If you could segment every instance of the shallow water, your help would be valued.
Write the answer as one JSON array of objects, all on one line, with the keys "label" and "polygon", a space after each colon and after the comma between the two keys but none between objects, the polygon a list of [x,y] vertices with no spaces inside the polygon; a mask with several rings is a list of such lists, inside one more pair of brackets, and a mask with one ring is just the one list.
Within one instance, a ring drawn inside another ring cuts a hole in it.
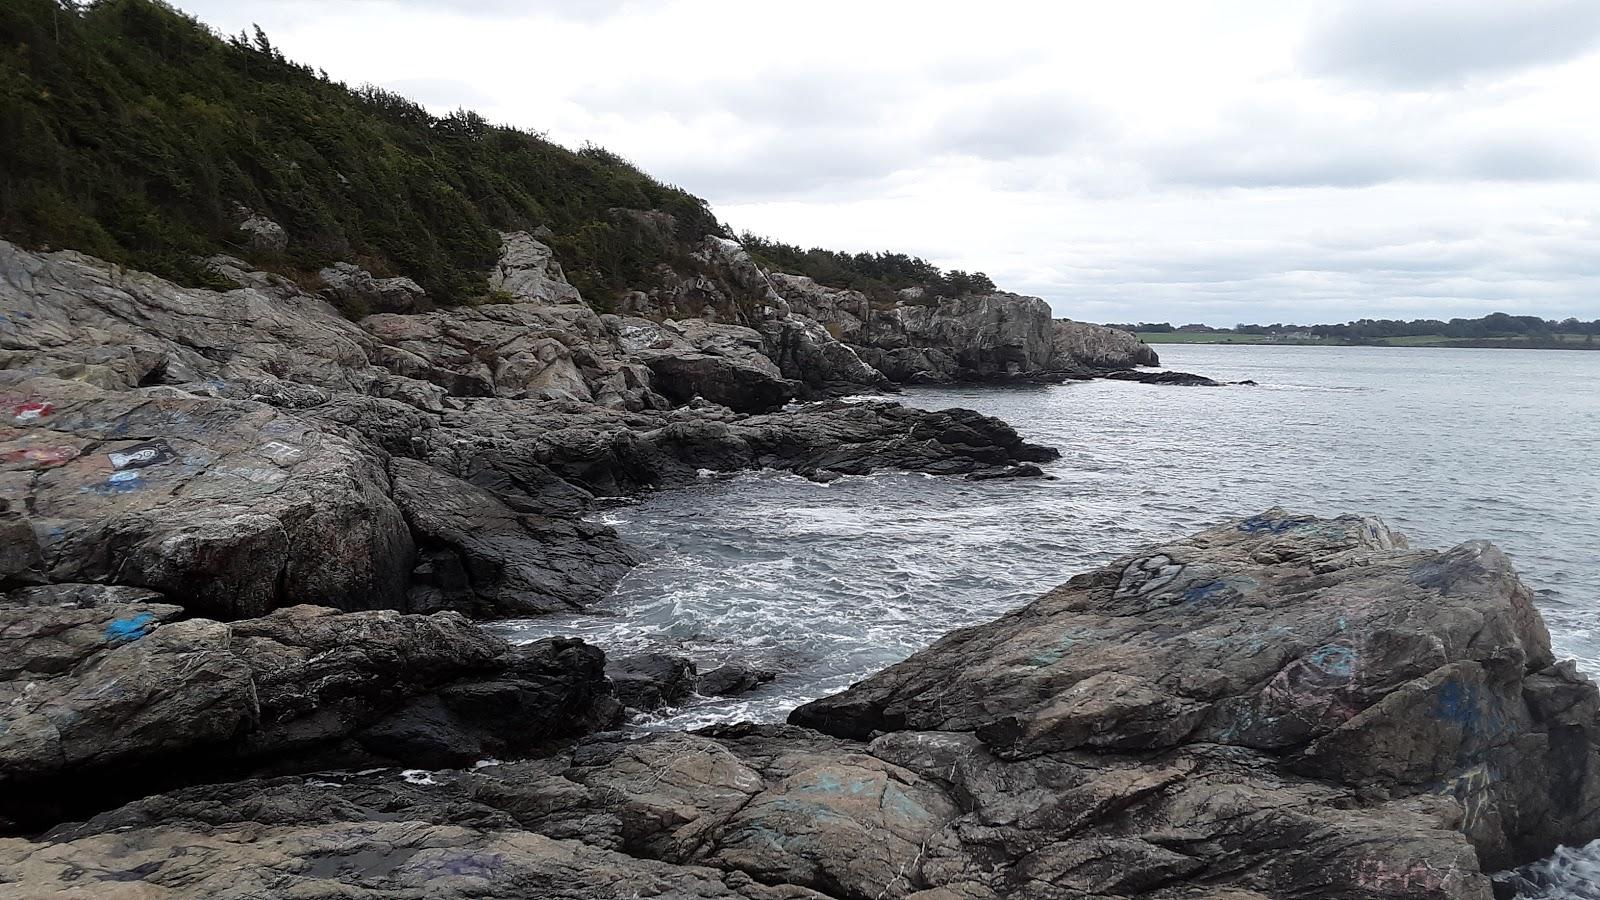
[{"label": "shallow water", "polygon": [[821,484],[781,473],[745,474],[666,492],[599,515],[652,556],[590,613],[507,624],[503,630],[518,640],[559,633],[582,635],[611,651],[664,650],[694,657],[703,670],[728,657],[763,659],[785,672],[771,687],[735,700],[702,700],[658,723],[675,729],[735,718],[778,721],[797,703],[837,691],[960,626],[985,621],[1082,571],[1141,545],[1274,505],[1312,513],[1376,512],[1424,546],[1444,547],[1474,537],[1490,537],[1509,552],[1538,596],[1559,652],[1600,673],[1600,474],[1600,352],[1176,345],[1161,349],[1166,365],[1230,380],[1254,379],[1259,387],[1185,388],[1107,381],[1029,388],[916,389],[902,399],[929,408],[965,406],[1003,417],[1032,440],[1059,447],[1062,459],[1046,467],[1054,479],[980,483],[891,473]]},{"label": "shallow water", "polygon": [[[655,495],[599,516],[652,556],[590,613],[507,624],[502,630],[514,639],[576,633],[612,651],[664,650],[694,657],[703,671],[725,658],[761,659],[784,671],[768,688],[735,699],[700,699],[645,726],[682,729],[735,718],[778,722],[800,702],[835,692],[962,626],[986,621],[1076,574],[1141,545],[1275,505],[1317,514],[1378,513],[1426,548],[1486,536],[1508,552],[1536,593],[1560,656],[1574,656],[1590,674],[1600,669],[1600,352],[1178,345],[1159,348],[1166,366],[1229,380],[1255,379],[1258,387],[1187,388],[1104,381],[1044,387],[907,390],[903,401],[928,408],[964,406],[1005,418],[1031,440],[1059,447],[1063,458],[1045,468],[1055,479],[971,483],[899,473],[847,479],[824,485],[779,473],[746,474]],[[1548,862],[1564,864],[1537,897],[1579,898],[1600,857],[1597,845]]]}]

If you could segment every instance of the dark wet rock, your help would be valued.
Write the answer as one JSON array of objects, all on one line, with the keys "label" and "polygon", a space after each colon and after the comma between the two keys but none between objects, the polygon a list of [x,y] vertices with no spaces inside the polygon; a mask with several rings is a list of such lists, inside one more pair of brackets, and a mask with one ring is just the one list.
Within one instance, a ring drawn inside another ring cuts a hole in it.
[{"label": "dark wet rock", "polygon": [[686,403],[698,397],[741,412],[761,412],[778,408],[794,397],[794,389],[770,361],[762,357],[763,365],[727,356],[700,352],[652,351],[635,354],[651,371],[655,388],[674,403]]},{"label": "dark wet rock", "polygon": [[513,509],[490,492],[411,458],[391,461],[394,497],[418,543],[419,570],[413,573],[411,607],[418,610],[457,609],[482,617],[506,617],[580,608],[604,596],[639,559],[610,528],[573,518],[542,516]]},{"label": "dark wet rock", "polygon": [[[1170,371],[1151,372],[1143,371],[1113,371],[1099,373],[1099,377],[1115,380],[1132,381],[1147,384],[1169,386],[1222,386],[1225,382],[1220,382],[1208,377],[1189,373]],[[1246,384],[1246,382],[1236,382],[1233,384]]]},{"label": "dark wet rock", "polygon": [[772,415],[751,417],[732,424],[729,429],[750,447],[754,465],[806,473],[825,470],[847,474],[863,474],[884,470],[906,470],[941,474],[965,474],[1010,466],[1022,462],[1048,461],[1060,455],[1055,450],[1025,442],[1011,427],[997,419],[964,408],[935,411],[916,410],[882,401],[816,403]]},{"label": "dark wet rock", "polygon": [[775,670],[740,661],[730,661],[699,675],[696,690],[706,696],[732,696],[748,692],[774,680],[778,674]]},{"label": "dark wet rock", "polygon": [[156,594],[78,585],[25,589],[0,600],[0,709],[0,828],[47,823],[74,809],[97,808],[183,781],[242,774],[263,767],[291,770],[330,764],[464,765],[485,756],[535,752],[548,742],[611,725],[618,711],[603,675],[603,654],[577,640],[552,639],[513,649],[454,614],[407,616],[388,611],[351,613],[301,605],[232,624],[183,617],[183,610]]},{"label": "dark wet rock", "polygon": [[605,674],[612,681],[613,693],[620,702],[636,710],[649,711],[680,703],[694,693],[697,681],[696,667],[693,661],[683,657],[660,653],[644,653],[609,657],[605,666]]},{"label": "dark wet rock", "polygon": [[1022,464],[1003,468],[972,473],[965,476],[965,480],[986,480],[1019,478],[1041,477],[1045,474],[1037,465],[1029,464]]}]

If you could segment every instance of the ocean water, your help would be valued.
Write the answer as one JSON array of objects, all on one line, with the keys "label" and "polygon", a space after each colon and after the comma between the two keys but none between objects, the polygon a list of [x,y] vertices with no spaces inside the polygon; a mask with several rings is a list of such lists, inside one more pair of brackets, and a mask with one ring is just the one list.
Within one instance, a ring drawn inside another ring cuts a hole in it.
[{"label": "ocean water", "polygon": [[[1031,440],[1058,447],[1063,458],[1045,467],[1052,479],[976,482],[892,473],[817,484],[785,473],[758,473],[711,479],[599,514],[650,556],[609,598],[585,614],[506,623],[499,629],[513,640],[574,633],[612,651],[660,650],[694,657],[703,671],[733,657],[761,662],[781,672],[766,689],[731,699],[699,699],[644,723],[644,727],[680,729],[729,720],[781,721],[795,705],[835,691],[924,647],[951,629],[990,620],[1078,573],[1145,544],[1276,505],[1314,514],[1376,513],[1408,534],[1415,546],[1449,547],[1463,540],[1488,537],[1509,553],[1537,597],[1559,654],[1600,676],[1600,352],[1172,345],[1159,348],[1166,367],[1259,385],[1193,389],[1104,381],[1024,388],[927,388],[906,391],[902,401],[929,408],[964,406],[1004,418]],[[1589,883],[1600,862],[1600,845],[1550,859],[1538,897],[1595,898],[1571,887]]]}]

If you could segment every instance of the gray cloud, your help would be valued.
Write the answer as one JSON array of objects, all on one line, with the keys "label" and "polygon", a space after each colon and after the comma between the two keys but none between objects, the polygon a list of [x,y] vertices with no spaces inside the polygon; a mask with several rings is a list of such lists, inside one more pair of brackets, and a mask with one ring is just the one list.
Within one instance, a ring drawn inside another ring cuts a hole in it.
[{"label": "gray cloud", "polygon": [[1083,100],[1050,94],[1024,93],[1017,95],[988,96],[945,117],[927,138],[930,149],[966,154],[993,161],[1056,155],[1069,150],[1091,136],[1104,133],[1106,125],[1103,115]]},{"label": "gray cloud", "polygon": [[1413,89],[1458,84],[1473,76],[1499,74],[1527,67],[1561,62],[1582,54],[1600,44],[1600,3],[1584,0],[1345,0],[1320,18],[1306,40],[1303,62],[1309,71],[1379,86]]},{"label": "gray cloud", "polygon": [[1310,324],[1362,318],[1444,318],[1481,315],[1495,311],[1590,319],[1598,315],[1594,299],[1600,292],[1600,270],[1586,244],[1596,228],[1592,225],[1558,238],[1532,227],[1508,229],[1502,233],[1473,232],[1448,241],[1362,242],[1349,235],[1328,241],[1208,242],[1110,254],[1097,269],[1066,269],[1025,286],[1028,291],[1047,296],[1060,314],[1109,321],[1201,321],[1214,324],[1285,322]]}]

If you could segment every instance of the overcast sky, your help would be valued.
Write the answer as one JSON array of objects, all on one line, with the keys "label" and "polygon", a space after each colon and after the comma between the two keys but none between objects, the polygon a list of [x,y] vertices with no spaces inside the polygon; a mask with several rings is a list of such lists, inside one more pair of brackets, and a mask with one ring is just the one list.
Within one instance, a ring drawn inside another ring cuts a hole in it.
[{"label": "overcast sky", "polygon": [[949,267],[986,271],[1002,287],[1047,298],[1060,314],[1091,321],[1316,322],[1368,317],[1474,316],[1493,311],[1600,318],[1600,116],[1600,2],[1589,0],[1241,0],[1092,3],[674,0],[177,0],[177,4],[225,33],[259,23],[285,53],[352,84],[371,82],[405,93],[439,111],[465,106],[575,147],[592,140],[708,200],[725,223],[795,243],[849,250],[901,249]]}]

